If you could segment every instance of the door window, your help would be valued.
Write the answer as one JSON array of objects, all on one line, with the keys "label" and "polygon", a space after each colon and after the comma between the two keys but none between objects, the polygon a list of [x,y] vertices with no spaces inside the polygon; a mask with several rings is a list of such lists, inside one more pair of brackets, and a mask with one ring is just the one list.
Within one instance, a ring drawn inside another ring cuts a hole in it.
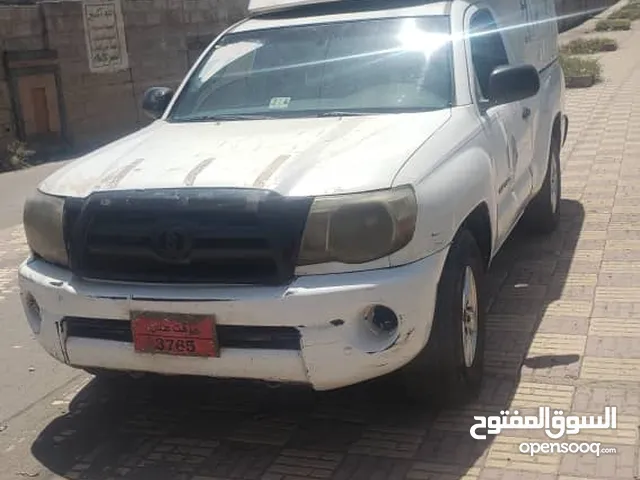
[{"label": "door window", "polygon": [[470,42],[472,59],[476,80],[476,87],[480,96],[485,99],[487,98],[489,82],[491,74],[496,67],[509,64],[508,58],[502,36],[491,13],[487,10],[481,10],[472,17],[470,24]]}]

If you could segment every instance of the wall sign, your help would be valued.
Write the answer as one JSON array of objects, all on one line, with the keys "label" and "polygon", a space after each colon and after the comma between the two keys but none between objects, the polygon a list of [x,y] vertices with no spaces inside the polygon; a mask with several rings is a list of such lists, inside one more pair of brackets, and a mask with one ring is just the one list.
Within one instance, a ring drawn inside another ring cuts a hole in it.
[{"label": "wall sign", "polygon": [[89,66],[91,72],[98,73],[104,73],[120,71],[128,68],[128,56],[126,46],[125,32],[120,0],[84,0],[82,4],[84,24]]}]

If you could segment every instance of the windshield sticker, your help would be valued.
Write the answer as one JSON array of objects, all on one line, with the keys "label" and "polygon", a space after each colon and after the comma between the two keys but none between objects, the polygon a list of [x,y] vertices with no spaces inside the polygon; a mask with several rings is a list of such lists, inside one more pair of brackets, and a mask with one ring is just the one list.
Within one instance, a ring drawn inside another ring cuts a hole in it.
[{"label": "windshield sticker", "polygon": [[287,109],[291,100],[291,97],[274,97],[270,100],[269,107],[269,108],[276,109]]}]

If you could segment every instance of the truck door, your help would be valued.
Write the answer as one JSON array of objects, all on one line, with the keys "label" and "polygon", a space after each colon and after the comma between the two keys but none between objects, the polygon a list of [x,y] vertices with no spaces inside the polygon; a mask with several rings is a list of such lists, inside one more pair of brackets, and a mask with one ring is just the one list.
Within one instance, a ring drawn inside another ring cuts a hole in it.
[{"label": "truck door", "polygon": [[524,201],[521,197],[531,184],[530,175],[528,169],[530,160],[526,151],[530,142],[530,132],[527,126],[528,118],[520,102],[502,105],[489,105],[487,99],[487,95],[490,76],[495,68],[510,63],[502,33],[499,29],[492,14],[488,8],[478,7],[471,7],[467,13],[468,24],[465,20],[466,40],[471,60],[470,70],[475,77],[475,97],[481,121],[490,145],[496,177],[495,183],[497,204],[497,246],[501,245],[508,235],[518,218]]},{"label": "truck door", "polygon": [[[515,169],[515,180],[514,191],[519,201],[523,206],[528,199],[533,187],[532,177],[530,169],[534,160],[534,138],[536,118],[538,113],[539,97],[537,95],[518,102],[514,102],[511,106],[515,109],[514,116],[514,129],[520,130],[515,134],[520,139],[518,147],[519,157]],[[520,0],[521,18],[526,27],[512,30],[510,36],[512,42],[516,44],[522,44],[523,59],[519,63],[528,63],[537,64],[539,56],[543,54],[539,41],[540,35],[545,33],[548,25],[541,23],[540,12],[540,8],[544,8],[544,0]]]}]

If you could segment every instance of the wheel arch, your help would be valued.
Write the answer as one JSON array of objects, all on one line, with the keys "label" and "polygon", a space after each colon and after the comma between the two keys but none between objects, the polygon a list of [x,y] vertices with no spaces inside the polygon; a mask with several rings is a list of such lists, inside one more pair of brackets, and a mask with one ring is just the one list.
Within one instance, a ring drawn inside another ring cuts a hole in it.
[{"label": "wheel arch", "polygon": [[481,252],[484,263],[485,269],[489,267],[492,259],[493,249],[493,240],[491,218],[488,205],[483,201],[474,208],[466,217],[456,232],[456,236],[464,229],[468,230],[473,236]]},{"label": "wheel arch", "polygon": [[563,116],[562,112],[558,112],[555,117],[553,122],[550,139],[550,143],[549,148],[555,148],[560,149],[564,140],[566,136],[566,131],[563,135]]}]

